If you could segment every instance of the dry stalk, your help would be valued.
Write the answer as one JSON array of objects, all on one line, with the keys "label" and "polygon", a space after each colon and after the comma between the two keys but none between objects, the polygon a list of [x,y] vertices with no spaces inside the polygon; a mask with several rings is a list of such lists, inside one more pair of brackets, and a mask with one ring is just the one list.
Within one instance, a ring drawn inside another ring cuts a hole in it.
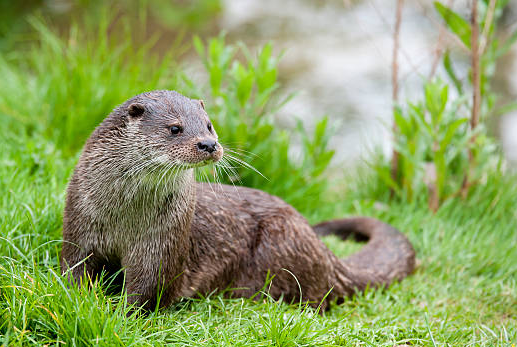
[{"label": "dry stalk", "polygon": [[[428,206],[431,211],[435,212],[438,210],[440,203],[440,198],[437,187],[437,179],[436,166],[434,162],[426,163],[425,176],[424,181],[427,185],[429,197],[428,198]],[[435,55],[429,76],[429,80],[433,78],[436,72],[439,63],[442,57],[443,53],[443,47],[445,39],[445,35],[447,31],[444,25],[440,25],[438,37],[436,46],[434,54]],[[452,7],[454,0],[448,0],[447,5],[450,9]],[[436,153],[436,143],[433,146],[433,152]]]},{"label": "dry stalk", "polygon": [[[445,35],[447,34],[447,30],[444,25],[440,25],[439,28],[439,32],[436,47],[434,53],[434,58],[429,76],[429,80],[433,78],[436,72],[439,63],[442,57],[443,51],[443,47],[445,39]],[[449,0],[446,5],[450,8],[452,7],[454,0]]]},{"label": "dry stalk", "polygon": [[497,0],[490,0],[490,1],[487,12],[485,22],[481,36],[481,40],[479,49],[481,54],[483,54],[485,50],[489,40],[488,38],[490,34],[490,28],[492,25],[493,20],[496,6]]},{"label": "dry stalk", "polygon": [[[399,90],[398,79],[398,55],[399,45],[400,29],[402,17],[403,0],[397,0],[395,26],[393,37],[393,45],[392,68],[392,74],[391,78],[392,86],[392,93],[393,111],[394,113],[398,103],[398,94]],[[392,155],[391,168],[391,175],[394,182],[398,181],[397,180],[398,170],[399,154],[395,147],[396,137],[398,130],[395,120],[393,123],[393,140],[394,146]],[[394,192],[392,188],[392,196]]]},{"label": "dry stalk", "polygon": [[[480,68],[480,55],[481,53],[479,49],[479,28],[477,19],[478,13],[478,0],[472,0],[471,21],[471,59],[472,79],[473,87],[472,106],[470,124],[471,131],[475,131],[479,122],[481,102],[480,79],[481,75]],[[471,146],[468,151],[469,159],[469,168],[466,173],[463,182],[461,190],[461,194],[464,198],[467,196],[470,185],[469,180],[471,179],[472,173],[475,163],[475,159],[472,147],[477,139],[474,133],[470,140]]]}]

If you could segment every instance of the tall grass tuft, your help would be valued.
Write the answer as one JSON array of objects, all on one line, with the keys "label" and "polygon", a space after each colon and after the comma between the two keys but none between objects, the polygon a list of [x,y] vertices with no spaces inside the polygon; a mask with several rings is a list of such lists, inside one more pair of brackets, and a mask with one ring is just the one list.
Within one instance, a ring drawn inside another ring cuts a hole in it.
[{"label": "tall grass tuft", "polygon": [[[144,44],[139,44],[135,37],[135,29],[129,20],[123,18],[117,22],[112,22],[111,15],[103,14],[96,29],[92,31],[85,30],[80,24],[74,22],[65,38],[61,37],[41,19],[35,16],[28,19],[36,31],[37,41],[25,51],[19,51],[0,59],[0,71],[4,77],[0,82],[0,88],[9,92],[0,94],[0,112],[12,126],[31,134],[35,131],[50,139],[67,154],[72,154],[80,148],[91,131],[113,108],[135,94],[155,89],[175,89],[177,85],[175,54],[180,50],[180,43],[172,40],[170,49],[162,59],[152,51],[155,39],[150,39]],[[121,35],[112,27],[120,25]]]}]

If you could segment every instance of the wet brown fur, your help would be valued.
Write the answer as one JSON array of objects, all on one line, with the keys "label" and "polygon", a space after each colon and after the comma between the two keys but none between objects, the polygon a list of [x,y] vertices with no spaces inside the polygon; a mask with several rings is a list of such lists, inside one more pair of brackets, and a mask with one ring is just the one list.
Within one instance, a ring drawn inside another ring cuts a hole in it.
[{"label": "wet brown fur", "polygon": [[[300,299],[299,283],[303,299],[325,307],[330,299],[346,297],[368,286],[388,285],[395,280],[400,280],[413,271],[415,259],[414,249],[405,236],[391,226],[370,218],[352,218],[324,222],[313,227],[292,207],[277,197],[255,189],[221,185],[214,189],[206,184],[194,182],[193,167],[221,159],[224,151],[219,144],[211,154],[198,148],[199,141],[217,141],[215,130],[206,128],[209,121],[202,102],[189,99],[172,91],[157,91],[138,95],[116,108],[91,135],[85,146],[68,187],[64,218],[61,266],[64,273],[81,283],[84,274],[93,278],[103,270],[114,271],[123,268],[129,303],[143,304],[148,308],[168,306],[179,297],[187,297],[232,287],[234,295],[250,297],[262,288],[268,276],[274,276],[268,291],[273,297],[294,300]],[[369,241],[358,253],[344,259],[337,258],[317,237],[334,233],[344,238],[354,234]],[[179,135],[171,135],[171,125],[181,125],[184,131]]]}]

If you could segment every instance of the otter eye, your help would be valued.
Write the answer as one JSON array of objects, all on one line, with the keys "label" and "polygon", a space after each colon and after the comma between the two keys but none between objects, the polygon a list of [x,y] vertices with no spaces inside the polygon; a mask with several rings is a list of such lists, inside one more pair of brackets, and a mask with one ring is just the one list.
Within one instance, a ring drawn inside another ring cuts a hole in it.
[{"label": "otter eye", "polygon": [[210,123],[207,124],[207,128],[211,133],[212,131],[212,124]]},{"label": "otter eye", "polygon": [[170,129],[171,134],[176,135],[182,132],[183,130],[181,126],[172,126],[168,129]]}]

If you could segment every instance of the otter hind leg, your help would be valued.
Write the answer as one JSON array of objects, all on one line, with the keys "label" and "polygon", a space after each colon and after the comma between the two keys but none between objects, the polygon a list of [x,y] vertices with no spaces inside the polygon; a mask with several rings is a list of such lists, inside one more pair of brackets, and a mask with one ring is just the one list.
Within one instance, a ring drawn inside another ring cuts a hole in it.
[{"label": "otter hind leg", "polygon": [[[326,309],[327,305],[326,295],[330,290],[329,279],[334,270],[333,265],[329,258],[329,253],[304,219],[296,214],[287,218],[283,215],[268,216],[267,220],[262,221],[261,225],[265,226],[261,233],[260,242],[254,245],[254,248],[239,278],[236,282],[236,286],[247,288],[238,292],[243,296],[250,296],[263,289],[274,299],[282,299],[287,302],[294,303],[299,301],[308,302],[311,307]],[[271,283],[266,283],[267,279],[271,279]]]}]

